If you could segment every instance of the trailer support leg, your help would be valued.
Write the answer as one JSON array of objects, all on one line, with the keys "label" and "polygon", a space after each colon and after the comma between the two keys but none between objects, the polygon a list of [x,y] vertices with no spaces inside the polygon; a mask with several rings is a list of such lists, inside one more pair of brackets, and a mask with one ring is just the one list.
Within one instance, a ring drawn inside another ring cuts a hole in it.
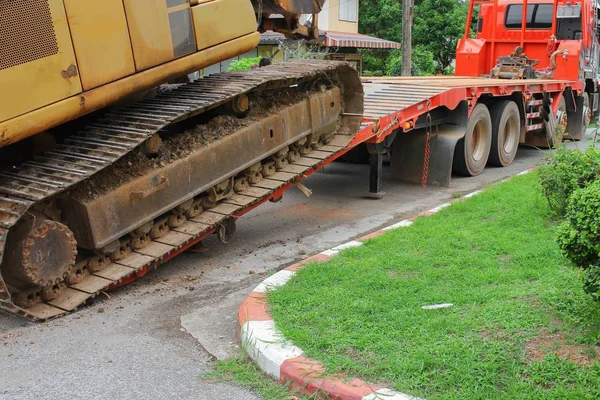
[{"label": "trailer support leg", "polygon": [[367,146],[370,156],[369,190],[367,197],[376,199],[380,199],[385,193],[381,192],[383,163],[384,143],[367,143]]}]

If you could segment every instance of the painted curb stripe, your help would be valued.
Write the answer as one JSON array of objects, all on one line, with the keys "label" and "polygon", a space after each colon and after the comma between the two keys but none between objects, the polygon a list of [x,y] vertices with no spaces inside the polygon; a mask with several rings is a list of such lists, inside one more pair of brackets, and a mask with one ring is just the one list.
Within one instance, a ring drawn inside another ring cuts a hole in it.
[{"label": "painted curb stripe", "polygon": [[[362,246],[364,241],[383,235],[387,231],[410,226],[417,217],[433,215],[456,202],[473,197],[485,190],[476,190],[454,201],[443,204],[415,216],[366,235],[360,238],[324,251],[285,268],[261,282],[249,296],[241,304],[238,311],[238,320],[242,347],[264,372],[273,377],[281,383],[309,394],[326,392],[332,399],[347,400],[422,400],[422,399],[388,389],[376,387],[356,378],[348,379],[325,376],[325,368],[319,362],[303,356],[303,351],[288,340],[277,329],[268,308],[267,290],[286,284],[298,270],[310,263],[327,261],[345,249]],[[518,176],[525,175],[537,169],[532,168],[515,175]]]},{"label": "painted curb stripe", "polygon": [[248,354],[259,366],[264,372],[279,380],[280,376],[281,365],[287,360],[301,356],[303,351],[285,339],[281,333],[275,328],[275,324],[272,319],[267,321],[248,321],[242,326],[241,333],[241,344]]}]

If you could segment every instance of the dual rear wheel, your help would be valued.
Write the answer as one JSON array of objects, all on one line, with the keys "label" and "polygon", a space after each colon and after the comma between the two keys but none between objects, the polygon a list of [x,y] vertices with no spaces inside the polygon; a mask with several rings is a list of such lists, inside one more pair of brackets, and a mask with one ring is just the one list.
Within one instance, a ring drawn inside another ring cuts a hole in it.
[{"label": "dual rear wheel", "polygon": [[465,137],[458,142],[455,151],[453,167],[454,172],[462,175],[471,176],[479,175],[487,165],[503,167],[510,165],[515,158],[519,143],[521,124],[519,110],[515,102],[508,100],[504,100],[495,103],[489,107],[481,103],[476,106],[468,120]]}]

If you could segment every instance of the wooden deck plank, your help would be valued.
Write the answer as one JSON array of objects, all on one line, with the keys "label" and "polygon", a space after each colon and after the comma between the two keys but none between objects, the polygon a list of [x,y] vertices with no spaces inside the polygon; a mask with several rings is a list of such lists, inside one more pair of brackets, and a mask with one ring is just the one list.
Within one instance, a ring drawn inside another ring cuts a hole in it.
[{"label": "wooden deck plank", "polygon": [[113,263],[101,271],[94,273],[93,275],[101,277],[116,282],[127,276],[134,271],[130,268],[116,264],[117,263]]},{"label": "wooden deck plank", "polygon": [[283,183],[279,181],[268,179],[264,179],[253,186],[257,187],[274,190],[278,188],[283,185]]},{"label": "wooden deck plank", "polygon": [[38,318],[43,320],[55,317],[61,315],[65,313],[65,311],[61,309],[45,303],[35,304],[33,307],[27,309],[27,313],[28,312]]},{"label": "wooden deck plank", "polygon": [[276,172],[276,173],[269,177],[269,179],[283,182],[287,182],[295,178],[298,174],[280,171]]},{"label": "wooden deck plank", "polygon": [[234,213],[240,209],[240,207],[236,205],[221,202],[216,206],[210,209],[210,211],[219,214],[225,215],[229,215]]},{"label": "wooden deck plank", "polygon": [[122,260],[114,262],[117,264],[131,268],[137,270],[150,263],[155,261],[156,259],[153,257],[148,256],[137,253],[133,253],[133,254]]},{"label": "wooden deck plank", "polygon": [[318,150],[331,152],[334,153],[345,147],[345,146],[326,145],[324,145],[320,147],[319,146]]},{"label": "wooden deck plank", "polygon": [[92,294],[83,292],[82,291],[70,288],[67,288],[63,294],[56,299],[48,302],[48,304],[66,311],[71,311],[75,309],[80,305],[81,305],[90,298],[92,297]]},{"label": "wooden deck plank", "polygon": [[159,258],[163,256],[175,248],[176,247],[172,246],[158,242],[159,241],[152,241],[149,245],[143,248],[136,251],[137,253],[148,256]]},{"label": "wooden deck plank", "polygon": [[307,166],[290,164],[281,169],[281,172],[284,172],[296,174],[301,174],[307,170]]},{"label": "wooden deck plank", "polygon": [[187,221],[184,225],[178,228],[174,228],[173,231],[191,235],[197,235],[204,231],[207,231],[210,227],[210,226],[202,223],[191,221]]},{"label": "wooden deck plank", "polygon": [[192,219],[192,221],[201,223],[207,225],[213,225],[221,221],[226,217],[222,215],[209,211],[203,211],[199,216]]},{"label": "wooden deck plank", "polygon": [[156,240],[157,242],[168,245],[172,246],[177,247],[181,245],[186,242],[193,237],[191,234],[180,232],[173,230],[172,229],[169,233],[162,238]]},{"label": "wooden deck plank", "polygon": [[227,203],[232,204],[240,206],[246,206],[252,203],[258,199],[256,197],[248,196],[240,194],[236,194],[224,200]]},{"label": "wooden deck plank", "polygon": [[317,165],[322,162],[322,160],[306,157],[302,157],[293,164],[300,165],[302,165],[308,167],[313,167]]},{"label": "wooden deck plank", "polygon": [[308,157],[317,159],[324,160],[330,157],[333,153],[331,152],[316,150],[309,154],[308,153]]},{"label": "wooden deck plank", "polygon": [[331,142],[327,145],[345,147],[350,143],[354,136],[350,135],[343,135],[337,134],[339,135],[335,135]]},{"label": "wooden deck plank", "polygon": [[273,191],[272,190],[256,187],[251,187],[249,188],[243,192],[241,194],[258,198],[260,198],[269,194]]},{"label": "wooden deck plank", "polygon": [[94,294],[110,285],[112,281],[95,275],[91,275],[86,277],[83,281],[77,284],[70,286],[70,287],[90,294]]}]

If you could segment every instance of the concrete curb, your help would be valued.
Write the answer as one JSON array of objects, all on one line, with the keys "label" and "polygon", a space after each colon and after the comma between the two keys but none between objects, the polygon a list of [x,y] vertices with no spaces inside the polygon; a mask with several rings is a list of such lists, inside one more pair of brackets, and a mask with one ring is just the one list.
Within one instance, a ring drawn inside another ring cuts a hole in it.
[{"label": "concrete curb", "polygon": [[[374,400],[378,399],[395,400],[421,400],[415,397],[371,384],[356,378],[351,379],[325,375],[325,368],[319,362],[303,356],[303,351],[288,340],[276,329],[274,321],[269,311],[267,299],[267,291],[287,283],[297,271],[312,262],[324,262],[334,257],[344,249],[362,246],[365,241],[383,235],[387,231],[410,226],[417,217],[433,215],[456,202],[472,197],[484,191],[478,190],[464,196],[421,213],[413,217],[317,254],[290,266],[267,278],[256,287],[241,304],[238,311],[238,325],[242,347],[263,371],[281,383],[308,395],[316,393],[325,394],[332,399],[345,400]],[[532,168],[515,175],[523,175],[536,170]]]}]

